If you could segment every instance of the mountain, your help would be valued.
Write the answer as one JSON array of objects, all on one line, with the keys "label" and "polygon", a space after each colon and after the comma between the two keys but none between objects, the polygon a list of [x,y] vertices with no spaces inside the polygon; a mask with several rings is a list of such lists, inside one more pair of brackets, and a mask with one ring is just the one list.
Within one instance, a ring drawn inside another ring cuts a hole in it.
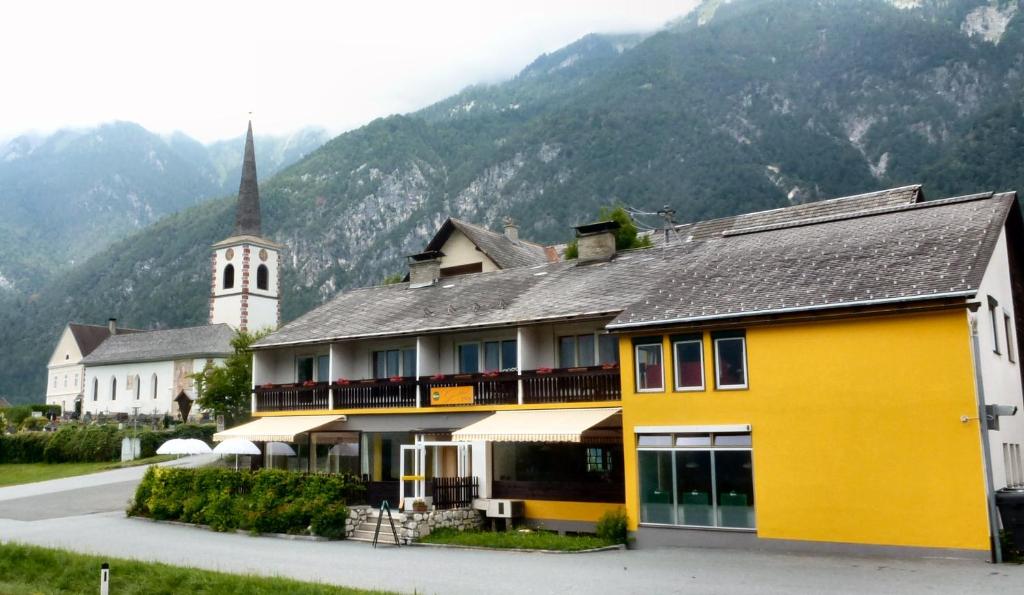
[{"label": "mountain", "polygon": [[[164,138],[130,122],[115,122],[84,130],[62,130],[47,136],[21,136],[0,145],[0,261],[0,292],[18,290],[28,294],[44,286],[48,280],[117,240],[152,224],[163,216],[194,205],[207,198],[228,193],[237,182],[243,138],[220,141],[205,145],[179,132]],[[324,143],[327,135],[321,130],[311,129],[287,136],[261,137],[257,141],[268,158],[263,161],[268,176]]]},{"label": "mountain", "polygon": [[[672,204],[681,223],[923,181],[928,196],[1024,187],[1020,100],[1024,74],[1024,23],[1020,2],[961,0],[740,0],[710,3],[648,35],[591,35],[536,60],[507,82],[473,87],[417,112],[380,119],[335,138],[270,179],[259,151],[265,233],[286,245],[282,307],[284,320],[291,319],[342,289],[376,282],[404,268],[403,255],[418,252],[447,214],[497,228],[505,215],[520,222],[522,237],[549,243],[568,240],[571,225],[592,219],[600,206],[620,202],[647,212]],[[228,197],[166,216],[154,225],[101,251],[31,297],[19,297],[0,307],[0,393],[37,400],[42,393],[43,363],[61,324],[68,320],[101,321],[112,315],[138,328],[203,323],[207,312],[209,245],[231,233],[233,199]]]}]

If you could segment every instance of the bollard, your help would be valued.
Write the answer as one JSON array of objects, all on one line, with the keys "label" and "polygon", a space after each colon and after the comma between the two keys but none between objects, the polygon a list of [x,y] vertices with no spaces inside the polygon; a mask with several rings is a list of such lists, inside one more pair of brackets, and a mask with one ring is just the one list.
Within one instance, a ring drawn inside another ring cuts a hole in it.
[{"label": "bollard", "polygon": [[100,595],[109,595],[109,564],[104,562],[101,566],[100,581]]}]

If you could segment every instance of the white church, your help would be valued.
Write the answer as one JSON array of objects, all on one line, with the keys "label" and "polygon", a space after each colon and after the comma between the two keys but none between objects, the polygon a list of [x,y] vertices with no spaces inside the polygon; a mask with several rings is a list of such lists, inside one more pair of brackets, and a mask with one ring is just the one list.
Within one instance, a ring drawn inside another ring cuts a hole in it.
[{"label": "white church", "polygon": [[[208,363],[219,364],[233,352],[230,342],[236,330],[253,331],[277,327],[280,320],[280,253],[282,246],[262,237],[259,198],[251,121],[246,138],[234,233],[228,238],[213,245],[209,323],[203,326],[151,331],[119,330],[113,318],[101,343],[89,349],[79,349],[69,341],[70,329],[82,326],[71,324],[64,331],[48,367],[47,402],[62,405],[67,413],[99,415],[135,414],[180,416],[183,407],[194,415],[198,413],[191,405],[197,396],[190,375],[203,369]],[[74,369],[73,400],[63,379],[69,369]]]}]

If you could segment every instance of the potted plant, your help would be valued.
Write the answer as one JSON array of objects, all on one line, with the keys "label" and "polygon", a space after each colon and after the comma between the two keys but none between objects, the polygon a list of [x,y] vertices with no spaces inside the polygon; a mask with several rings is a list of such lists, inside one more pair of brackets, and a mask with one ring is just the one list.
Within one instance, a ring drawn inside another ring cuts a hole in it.
[{"label": "potted plant", "polygon": [[445,379],[445,375],[441,373],[436,373],[431,376],[431,379],[436,381],[440,381]]},{"label": "potted plant", "polygon": [[305,387],[309,388],[317,386],[317,382],[312,380],[307,380],[302,383],[302,386]]},{"label": "potted plant", "polygon": [[341,377],[336,380],[336,384],[344,386],[344,385],[348,385],[350,384],[350,380],[344,377]]},{"label": "potted plant", "polygon": [[397,383],[402,381],[402,377],[398,375],[393,375],[389,377],[389,381],[393,383]]},{"label": "potted plant", "polygon": [[553,372],[553,368],[547,367],[542,367],[537,369],[536,368],[536,373],[541,375],[546,374],[550,374]]},{"label": "potted plant", "polygon": [[426,502],[421,499],[417,499],[413,501],[412,507],[414,512],[422,513],[428,511],[428,507]]}]

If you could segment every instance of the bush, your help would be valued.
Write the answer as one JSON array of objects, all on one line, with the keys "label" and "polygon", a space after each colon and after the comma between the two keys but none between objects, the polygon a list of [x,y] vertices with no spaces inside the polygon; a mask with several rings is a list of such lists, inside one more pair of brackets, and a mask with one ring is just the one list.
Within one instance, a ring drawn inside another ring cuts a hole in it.
[{"label": "bush", "polygon": [[18,434],[0,435],[0,463],[33,463],[42,462],[44,449],[53,434],[41,432],[27,432]]},{"label": "bush", "polygon": [[353,475],[305,475],[280,470],[264,469],[255,472],[213,468],[205,469],[149,468],[139,486],[129,511],[130,515],[205,524],[218,531],[241,529],[262,533],[313,534],[335,539],[344,537],[345,521],[348,515],[347,503],[364,501],[366,487]]},{"label": "bush", "polygon": [[624,509],[619,508],[607,511],[599,518],[596,527],[596,532],[598,537],[612,543],[623,544],[627,543],[628,535],[628,516]]},{"label": "bush", "polygon": [[40,431],[44,429],[46,425],[50,423],[49,419],[42,417],[27,417],[20,423],[19,431]]},{"label": "bush", "polygon": [[[116,461],[120,459],[122,438],[133,436],[133,431],[130,427],[120,431],[113,424],[99,425],[84,425],[73,423],[64,423],[57,432],[42,434],[30,439],[22,439],[16,444],[5,445],[5,440],[12,436],[0,436],[0,462],[47,462],[51,463]],[[207,425],[183,424],[166,431],[139,430],[137,436],[140,440],[140,455],[144,458],[152,457],[163,442],[173,438],[198,438],[210,443],[216,426]],[[47,423],[45,419],[28,418],[33,423]],[[28,453],[26,449],[38,449]]]}]

